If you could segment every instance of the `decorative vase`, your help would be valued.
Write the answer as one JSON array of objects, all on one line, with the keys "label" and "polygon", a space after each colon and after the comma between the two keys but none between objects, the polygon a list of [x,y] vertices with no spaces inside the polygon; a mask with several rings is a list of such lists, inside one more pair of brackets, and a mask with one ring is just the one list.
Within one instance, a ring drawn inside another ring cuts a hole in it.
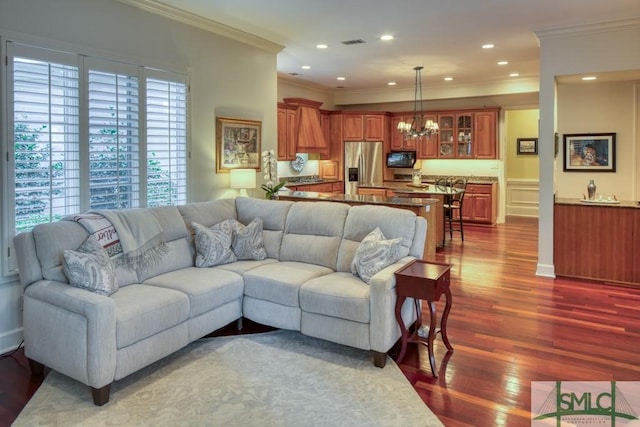
[{"label": "decorative vase", "polygon": [[595,198],[596,192],[596,186],[593,179],[591,179],[587,187],[588,193],[588,198],[589,200],[593,200]]}]

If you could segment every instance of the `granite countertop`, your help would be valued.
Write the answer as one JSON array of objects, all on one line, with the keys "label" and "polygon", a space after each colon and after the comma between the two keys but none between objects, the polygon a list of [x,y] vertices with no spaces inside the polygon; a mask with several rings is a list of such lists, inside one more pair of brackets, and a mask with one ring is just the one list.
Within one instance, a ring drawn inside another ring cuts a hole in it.
[{"label": "granite countertop", "polygon": [[[436,179],[443,178],[450,178],[455,180],[459,178],[463,179],[467,179],[467,182],[473,184],[490,184],[498,181],[498,177],[492,176],[452,176],[430,175],[422,175],[422,183],[434,183]],[[401,175],[395,174],[393,180],[388,180],[391,182],[411,182],[411,175]]]},{"label": "granite countertop", "polygon": [[388,189],[393,191],[397,193],[415,193],[416,195],[431,194],[435,195],[438,194],[450,194],[452,191],[445,191],[437,187],[433,184],[423,184],[424,187],[419,187],[411,185],[411,183],[406,181],[400,182],[391,182],[385,181],[381,186],[371,185],[359,185],[360,188],[373,188]]},{"label": "granite countertop", "polygon": [[587,201],[583,199],[577,198],[555,198],[555,204],[570,205],[593,206],[603,207],[626,208],[640,208],[640,202],[631,201],[627,201],[609,202],[605,200],[600,201],[596,200],[592,201]]},{"label": "granite countertop", "polygon": [[408,206],[415,207],[419,207],[438,202],[434,199],[395,197],[387,197],[367,195],[347,194],[339,194],[304,191],[279,190],[278,196],[293,198],[304,200],[319,200],[341,202],[386,205]]}]

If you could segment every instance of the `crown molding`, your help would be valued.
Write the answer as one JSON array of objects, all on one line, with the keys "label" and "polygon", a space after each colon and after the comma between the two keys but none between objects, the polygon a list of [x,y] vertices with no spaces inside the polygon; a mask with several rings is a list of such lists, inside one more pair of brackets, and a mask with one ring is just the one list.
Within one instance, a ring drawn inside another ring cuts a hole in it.
[{"label": "crown molding", "polygon": [[606,32],[640,28],[640,17],[636,17],[626,19],[601,22],[589,24],[555,28],[534,30],[535,33],[539,40],[546,39],[550,39],[563,38],[569,36],[583,36],[585,35]]},{"label": "crown molding", "polygon": [[271,53],[277,54],[285,47],[265,39],[209,19],[162,3],[155,0],[117,0],[118,2],[176,21],[249,45]]}]

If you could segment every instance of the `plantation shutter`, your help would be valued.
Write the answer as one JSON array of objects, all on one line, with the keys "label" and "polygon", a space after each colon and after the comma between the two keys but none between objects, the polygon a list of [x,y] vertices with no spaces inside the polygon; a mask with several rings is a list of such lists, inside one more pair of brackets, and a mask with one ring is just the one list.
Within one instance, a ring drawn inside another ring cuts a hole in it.
[{"label": "plantation shutter", "polygon": [[9,73],[12,90],[8,91],[8,105],[12,112],[9,116],[9,128],[13,130],[13,140],[9,148],[13,153],[13,174],[9,174],[9,182],[13,177],[14,201],[12,232],[17,233],[29,230],[38,223],[55,221],[68,214],[78,212],[80,204],[79,190],[80,186],[78,149],[79,143],[79,74],[77,58],[73,55],[11,43],[7,43]]},{"label": "plantation shutter", "polygon": [[148,69],[146,83],[146,130],[147,142],[146,146],[147,168],[147,206],[157,206],[176,205],[186,203],[187,199],[187,90],[186,79],[182,76]]},{"label": "plantation shutter", "polygon": [[88,71],[88,128],[89,150],[89,206],[93,209],[107,209],[140,207],[139,105],[139,75],[138,67],[101,60],[87,59],[86,63]]}]

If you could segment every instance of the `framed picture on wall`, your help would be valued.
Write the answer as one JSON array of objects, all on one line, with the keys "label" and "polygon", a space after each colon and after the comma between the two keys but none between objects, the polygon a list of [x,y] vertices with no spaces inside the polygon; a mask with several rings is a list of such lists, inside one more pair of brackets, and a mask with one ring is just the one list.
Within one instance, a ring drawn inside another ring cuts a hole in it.
[{"label": "framed picture on wall", "polygon": [[261,161],[260,157],[261,149],[261,122],[257,121],[218,117],[216,120],[216,153],[217,157],[216,168],[216,172],[227,172],[232,169],[256,169],[260,172],[261,166]]},{"label": "framed picture on wall", "polygon": [[563,135],[564,147],[564,171],[568,171],[611,172],[615,172],[616,157],[615,159],[616,133],[584,133],[582,134],[567,134]]},{"label": "framed picture on wall", "polygon": [[538,155],[538,138],[517,138],[517,155]]}]

